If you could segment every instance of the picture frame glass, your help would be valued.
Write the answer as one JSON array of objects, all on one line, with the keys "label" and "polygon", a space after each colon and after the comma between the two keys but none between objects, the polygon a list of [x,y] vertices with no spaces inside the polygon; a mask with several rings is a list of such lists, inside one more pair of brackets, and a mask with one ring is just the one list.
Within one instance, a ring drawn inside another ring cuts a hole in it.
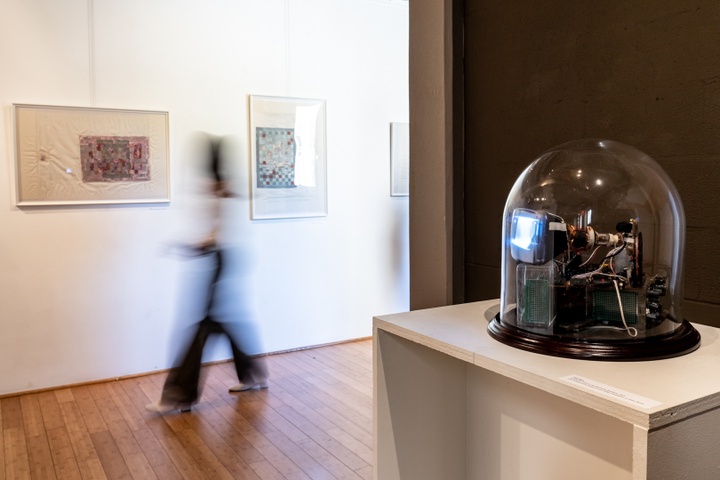
[{"label": "picture frame glass", "polygon": [[391,133],[391,196],[409,196],[409,123],[405,122],[393,122],[390,129]]},{"label": "picture frame glass", "polygon": [[23,206],[135,203],[166,203],[170,201],[168,112],[13,104],[15,134],[16,170],[16,205]]},{"label": "picture frame glass", "polygon": [[252,94],[249,98],[249,132],[251,175],[251,219],[321,217],[327,215],[326,154],[326,100],[260,96]]}]

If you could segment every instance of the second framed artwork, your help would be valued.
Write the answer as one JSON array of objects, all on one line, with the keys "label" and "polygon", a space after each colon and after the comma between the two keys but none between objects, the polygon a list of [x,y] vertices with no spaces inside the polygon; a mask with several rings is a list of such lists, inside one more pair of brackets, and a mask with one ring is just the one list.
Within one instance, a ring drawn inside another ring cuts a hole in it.
[{"label": "second framed artwork", "polygon": [[318,217],[327,215],[326,154],[326,100],[250,95],[249,100],[249,129],[251,170],[251,210],[253,219]]}]

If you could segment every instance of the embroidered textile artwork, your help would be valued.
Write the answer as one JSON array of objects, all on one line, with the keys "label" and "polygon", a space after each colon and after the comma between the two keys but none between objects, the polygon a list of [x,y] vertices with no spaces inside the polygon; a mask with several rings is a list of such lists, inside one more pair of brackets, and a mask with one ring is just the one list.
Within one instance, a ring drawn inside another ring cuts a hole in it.
[{"label": "embroidered textile artwork", "polygon": [[296,147],[294,128],[278,128],[258,127],[256,131],[257,171],[257,188],[295,188],[295,169]]},{"label": "embroidered textile artwork", "polygon": [[149,149],[149,137],[121,136],[80,136],[80,150],[83,182],[133,182],[150,180]]}]

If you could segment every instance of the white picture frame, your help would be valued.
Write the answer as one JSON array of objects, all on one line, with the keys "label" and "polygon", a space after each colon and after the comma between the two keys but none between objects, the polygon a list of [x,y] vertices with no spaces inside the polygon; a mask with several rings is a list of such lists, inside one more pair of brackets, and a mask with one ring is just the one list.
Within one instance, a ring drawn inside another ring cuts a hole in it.
[{"label": "white picture frame", "polygon": [[249,95],[249,119],[251,218],[255,220],[268,219],[321,217],[327,214],[326,100]]},{"label": "white picture frame", "polygon": [[390,160],[391,168],[391,196],[409,196],[409,123],[397,122],[393,122],[390,126],[391,150]]},{"label": "white picture frame", "polygon": [[141,203],[166,203],[170,201],[170,175],[168,133],[168,112],[154,111],[19,104],[13,104],[14,144],[15,149],[16,205],[21,207],[30,206]]}]

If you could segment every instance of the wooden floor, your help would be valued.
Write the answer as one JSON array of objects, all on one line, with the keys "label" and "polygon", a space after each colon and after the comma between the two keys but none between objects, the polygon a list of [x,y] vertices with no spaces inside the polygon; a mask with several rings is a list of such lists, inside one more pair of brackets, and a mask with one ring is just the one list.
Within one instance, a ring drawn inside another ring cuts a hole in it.
[{"label": "wooden floor", "polygon": [[29,479],[213,479],[372,479],[372,344],[370,339],[265,357],[271,375],[269,390],[228,394],[228,387],[238,382],[231,362],[205,367],[206,376],[202,398],[190,413],[154,415],[144,411],[145,404],[158,399],[165,374],[157,374],[110,382],[67,388],[0,399],[0,480]]}]

